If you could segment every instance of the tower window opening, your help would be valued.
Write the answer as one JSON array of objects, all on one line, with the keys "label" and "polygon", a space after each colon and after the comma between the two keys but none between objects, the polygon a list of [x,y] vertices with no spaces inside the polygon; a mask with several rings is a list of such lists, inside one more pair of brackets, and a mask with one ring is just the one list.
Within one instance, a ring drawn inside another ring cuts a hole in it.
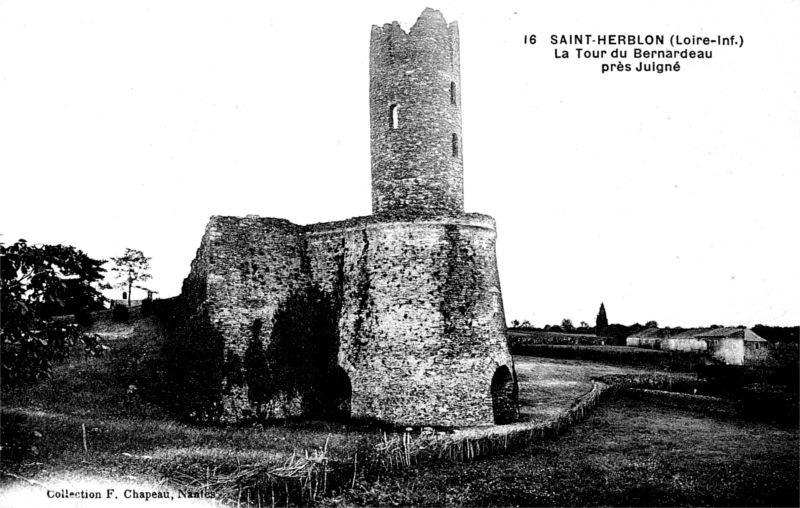
[{"label": "tower window opening", "polygon": [[390,120],[392,129],[399,129],[399,115],[398,108],[397,104],[392,104],[390,107]]},{"label": "tower window opening", "polygon": [[456,103],[456,86],[455,82],[451,82],[450,87],[450,100],[451,104],[455,105]]},{"label": "tower window opening", "polygon": [[454,157],[458,157],[459,155],[459,142],[458,135],[454,133],[452,135],[452,156]]}]

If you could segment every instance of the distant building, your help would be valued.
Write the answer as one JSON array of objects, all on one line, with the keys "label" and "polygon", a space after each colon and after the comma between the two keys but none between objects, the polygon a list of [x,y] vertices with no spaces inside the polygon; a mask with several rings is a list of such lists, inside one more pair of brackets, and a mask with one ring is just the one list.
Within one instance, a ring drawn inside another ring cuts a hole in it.
[{"label": "distant building", "polygon": [[627,337],[626,341],[626,345],[630,347],[639,347],[653,349],[660,349],[662,340],[669,335],[669,330],[661,329],[653,327],[642,330]]},{"label": "distant building", "polygon": [[650,328],[631,335],[626,340],[627,346],[689,352],[705,352],[711,357],[730,365],[759,365],[767,362],[769,358],[769,342],[749,329],[743,328],[725,327],[727,328],[699,328],[682,331],[678,333],[664,329]]},{"label": "distant building", "polygon": [[[124,306],[128,306],[128,299],[109,299],[110,309],[118,305]],[[130,308],[140,307],[144,300],[138,299],[140,300],[130,300]]]},{"label": "distant building", "polygon": [[769,342],[749,329],[735,328],[720,328],[710,330],[697,335],[698,339],[706,341],[709,354],[713,357],[732,365],[755,365],[764,363],[769,358]]},{"label": "distant building", "polygon": [[705,340],[698,338],[698,334],[711,330],[707,328],[694,328],[675,334],[669,334],[661,340],[661,349],[688,352],[704,352],[708,351],[708,345]]}]

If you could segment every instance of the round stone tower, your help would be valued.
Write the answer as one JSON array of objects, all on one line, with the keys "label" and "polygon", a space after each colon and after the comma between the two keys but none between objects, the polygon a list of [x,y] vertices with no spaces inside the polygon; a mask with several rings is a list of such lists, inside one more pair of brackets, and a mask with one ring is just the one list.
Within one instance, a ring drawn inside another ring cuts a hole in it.
[{"label": "round stone tower", "polygon": [[[311,330],[316,337],[337,340],[336,368],[330,372],[325,392],[332,407],[356,418],[375,419],[399,425],[432,426],[474,426],[508,423],[516,420],[518,388],[512,356],[509,352],[496,254],[496,225],[490,216],[464,212],[459,53],[459,37],[456,23],[448,25],[440,12],[427,8],[407,34],[395,23],[372,28],[370,70],[372,202],[373,215],[336,222],[297,226],[278,219],[213,217],[184,288],[186,312],[216,325],[225,339],[226,358],[246,356],[249,347],[260,339],[268,355],[274,340],[293,335],[285,330]],[[305,403],[287,404],[283,397],[254,403],[250,386],[231,380],[224,402],[226,418],[241,418],[247,412],[269,416],[303,410]],[[295,295],[311,296],[318,305],[333,307],[322,314],[337,319],[309,321],[305,300]]]},{"label": "round stone tower", "polygon": [[377,215],[386,212],[405,212],[420,214],[463,213],[463,144],[461,136],[461,119],[459,41],[458,27],[455,22],[448,25],[440,12],[427,7],[407,35],[397,22],[372,27],[370,50],[370,89],[372,212]]}]

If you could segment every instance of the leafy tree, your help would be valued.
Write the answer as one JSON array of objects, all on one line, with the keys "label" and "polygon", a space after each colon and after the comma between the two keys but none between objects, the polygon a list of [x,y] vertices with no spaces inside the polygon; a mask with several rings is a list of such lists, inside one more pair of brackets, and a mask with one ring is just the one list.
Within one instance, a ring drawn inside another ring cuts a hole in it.
[{"label": "leafy tree", "polygon": [[758,324],[752,327],[752,331],[763,338],[771,342],[789,342],[796,343],[800,341],[800,327],[795,326],[791,327],[787,327],[767,326],[762,324]]},{"label": "leafy tree", "polygon": [[608,320],[603,301],[601,304],[596,320],[596,327],[597,333],[602,333],[608,326]]},{"label": "leafy tree", "polygon": [[533,327],[532,326],[529,320],[525,320],[520,324],[521,328],[525,328],[525,329],[529,328]]},{"label": "leafy tree", "polygon": [[570,332],[574,331],[575,328],[571,320],[571,319],[566,318],[562,320],[561,327],[565,332]]},{"label": "leafy tree", "polygon": [[[131,297],[131,291],[135,283],[140,281],[143,282],[152,278],[148,271],[150,269],[149,262],[151,258],[145,257],[142,251],[128,248],[126,248],[123,256],[110,258],[117,266],[111,269],[116,275],[117,282],[114,287],[123,289],[127,287],[128,307],[130,307]],[[134,286],[140,289],[148,289],[141,286]]]},{"label": "leafy tree", "polygon": [[[105,289],[111,286],[96,280],[89,280],[82,278],[75,278],[73,279],[63,279],[64,291],[61,301],[56,300],[44,302],[41,308],[42,315],[49,317],[68,314],[76,315],[90,311],[96,311],[104,309],[105,298],[95,289]],[[101,268],[97,267],[101,271],[105,271]]]},{"label": "leafy tree", "polygon": [[520,321],[515,319],[516,320],[512,320],[511,325],[514,328],[518,328],[520,325]]},{"label": "leafy tree", "polygon": [[589,324],[585,321],[581,321],[580,324],[580,328],[584,329],[588,329],[589,328]]},{"label": "leafy tree", "polygon": [[649,320],[651,321],[647,321],[645,325],[645,328],[657,328],[658,326],[658,325],[657,321],[653,320]]},{"label": "leafy tree", "polygon": [[57,323],[50,318],[54,313],[54,306],[65,306],[67,302],[100,302],[103,297],[95,286],[103,277],[102,261],[95,260],[71,246],[57,245],[30,245],[22,239],[8,247],[0,244],[0,313],[2,320],[0,331],[2,354],[2,381],[11,385],[26,382],[30,382],[50,376],[53,361],[67,358],[70,346],[83,341],[87,354],[98,354],[106,348],[97,342],[97,336],[87,336],[77,324]]}]

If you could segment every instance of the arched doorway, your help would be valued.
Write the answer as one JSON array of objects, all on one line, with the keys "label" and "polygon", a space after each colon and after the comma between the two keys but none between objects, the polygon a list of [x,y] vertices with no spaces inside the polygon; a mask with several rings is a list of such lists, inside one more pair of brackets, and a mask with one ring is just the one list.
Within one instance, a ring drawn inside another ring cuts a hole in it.
[{"label": "arched doorway", "polygon": [[517,384],[511,372],[507,366],[501,365],[494,373],[491,383],[491,390],[494,420],[495,424],[504,424],[513,422],[518,419],[517,394]]},{"label": "arched doorway", "polygon": [[338,420],[345,420],[350,418],[351,412],[351,406],[352,388],[350,379],[346,371],[340,367],[336,367],[331,373],[329,379],[321,389],[324,393],[322,395],[323,402],[322,407],[323,417]]}]

